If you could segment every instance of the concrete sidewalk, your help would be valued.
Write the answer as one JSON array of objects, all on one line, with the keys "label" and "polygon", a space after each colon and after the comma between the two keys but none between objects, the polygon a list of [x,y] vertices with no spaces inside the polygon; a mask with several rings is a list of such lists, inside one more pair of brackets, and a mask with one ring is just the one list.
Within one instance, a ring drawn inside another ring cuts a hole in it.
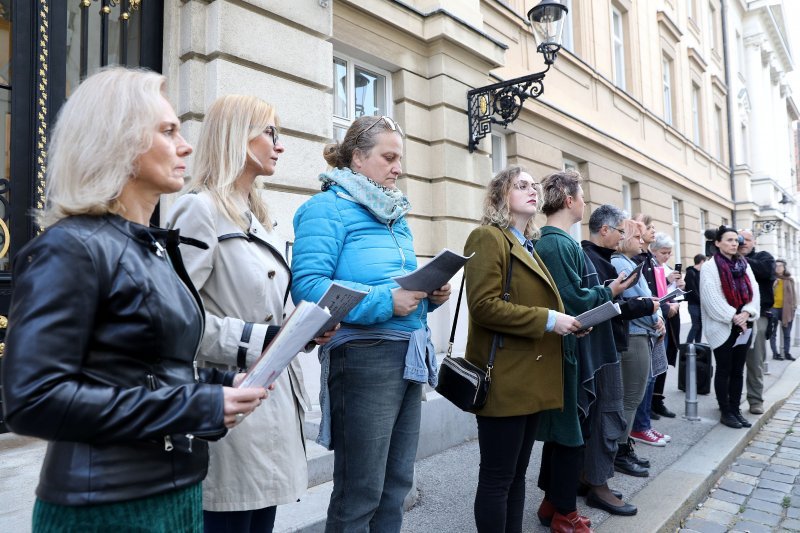
[{"label": "concrete sidewalk", "polygon": [[[755,425],[749,430],[734,430],[718,424],[719,415],[714,394],[699,397],[698,410],[701,420],[693,423],[680,417],[653,422],[655,428],[674,437],[672,442],[662,449],[639,444],[636,453],[651,460],[650,478],[636,478],[618,474],[609,482],[611,486],[623,492],[625,500],[638,506],[639,514],[633,517],[612,517],[602,511],[586,507],[581,497],[579,503],[581,513],[591,518],[597,532],[628,532],[675,531],[683,519],[707,496],[708,492],[769,418],[792,393],[800,382],[800,363],[769,360],[771,375],[765,376],[765,414],[759,417],[744,413]],[[406,514],[403,531],[417,533],[475,532],[472,507],[477,483],[479,454],[477,442],[471,441],[418,461],[416,470],[419,498],[415,506]],[[19,532],[30,531],[30,520],[35,488],[44,451],[44,442],[10,434],[0,436],[0,531]],[[535,513],[542,496],[536,485],[541,448],[539,443],[535,446],[528,473],[528,494],[524,519],[525,531],[548,531],[538,524]],[[684,395],[677,388],[677,371],[670,367],[666,389],[668,406],[675,412],[683,413]],[[318,531],[321,524],[303,527],[296,524],[281,531]],[[474,419],[468,417],[464,423],[474,424]],[[324,510],[326,501],[321,501]]]}]

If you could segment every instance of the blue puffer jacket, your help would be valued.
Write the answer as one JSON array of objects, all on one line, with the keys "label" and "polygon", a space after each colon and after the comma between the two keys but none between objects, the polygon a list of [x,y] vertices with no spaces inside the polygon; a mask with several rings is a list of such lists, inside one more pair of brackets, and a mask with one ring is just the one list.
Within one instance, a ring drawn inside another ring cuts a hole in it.
[{"label": "blue puffer jacket", "polygon": [[370,293],[345,317],[345,323],[363,326],[410,331],[426,327],[426,315],[433,307],[427,299],[422,300],[416,311],[408,316],[394,316],[391,290],[399,286],[391,278],[412,272],[418,267],[413,247],[413,237],[404,216],[397,220],[391,227],[380,222],[363,206],[355,201],[339,185],[333,185],[329,190],[317,194],[302,205],[294,217],[295,240],[292,255],[292,296],[294,301],[318,301],[332,281]]}]

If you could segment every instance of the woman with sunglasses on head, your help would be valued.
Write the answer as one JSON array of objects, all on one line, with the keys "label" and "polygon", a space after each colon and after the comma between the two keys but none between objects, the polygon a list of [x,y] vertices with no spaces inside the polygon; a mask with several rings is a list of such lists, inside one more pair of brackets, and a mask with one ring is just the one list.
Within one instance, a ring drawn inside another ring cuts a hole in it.
[{"label": "woman with sunglasses on head", "polygon": [[[291,275],[285,254],[286,244],[273,229],[263,191],[256,186],[258,176],[272,176],[285,147],[278,140],[277,117],[273,106],[254,96],[227,95],[214,102],[206,114],[200,134],[193,175],[187,193],[176,201],[168,217],[168,226],[180,229],[181,234],[207,244],[206,250],[182,245],[186,267],[206,306],[206,326],[198,357],[199,366],[225,370],[249,368],[276,334],[285,315]],[[243,420],[235,432],[211,446],[209,473],[203,485],[203,503],[206,532],[270,532],[273,528],[277,505],[294,502],[305,493],[307,486],[307,468],[303,431],[303,409],[310,406],[299,362],[296,358],[277,380],[270,399],[258,413]]]},{"label": "woman with sunglasses on head", "polygon": [[[474,506],[476,525],[479,532],[521,532],[525,494],[525,477],[536,432],[538,412],[563,408],[562,359],[562,337],[578,330],[580,325],[574,317],[566,315],[553,278],[536,252],[531,241],[538,232],[533,220],[538,212],[539,190],[532,177],[519,166],[511,166],[497,174],[488,185],[481,226],[472,231],[465,244],[465,255],[475,254],[465,266],[469,327],[465,357],[479,368],[486,368],[495,336],[502,336],[502,343],[497,346],[492,372],[492,383],[485,406],[476,413],[480,454],[480,471]],[[510,296],[507,302],[502,298],[507,282]]]},{"label": "woman with sunglasses on head", "polygon": [[357,531],[399,532],[402,523],[403,502],[411,487],[420,425],[422,388],[424,381],[435,384],[435,357],[426,318],[426,314],[449,299],[449,283],[430,294],[402,289],[391,279],[417,269],[411,231],[405,218],[411,206],[396,184],[401,172],[403,131],[391,118],[369,116],[356,119],[340,142],[325,146],[324,157],[332,169],[320,175],[323,190],[301,206],[294,219],[293,275],[292,294],[295,300],[318,301],[333,281],[368,293],[343,320],[342,327],[320,353],[322,367],[320,401],[322,417],[318,442],[334,450],[333,490],[328,511],[326,532]]},{"label": "woman with sunglasses on head", "polygon": [[716,233],[715,244],[719,251],[702,266],[700,280],[700,301],[705,334],[712,349],[717,366],[714,378],[714,387],[721,414],[721,423],[732,428],[750,427],[751,423],[743,417],[740,408],[743,383],[743,375],[747,352],[752,340],[735,345],[739,336],[752,327],[752,323],[759,318],[760,296],[756,280],[747,260],[738,254],[739,236],[735,229],[721,225]]},{"label": "woman with sunglasses on head", "polygon": [[21,249],[14,263],[15,290],[12,298],[2,384],[6,424],[15,432],[48,440],[33,511],[32,531],[176,531],[197,533],[202,530],[201,483],[208,470],[208,439],[219,439],[255,408],[267,394],[263,388],[233,388],[234,374],[192,367],[203,329],[202,303],[182,265],[179,233],[150,226],[150,218],[162,195],[179,191],[184,184],[185,160],[193,150],[180,134],[180,123],[165,95],[165,78],[157,73],[116,67],[103,70],[83,80],[60,110],[48,153],[46,207],[38,222],[48,229]]}]

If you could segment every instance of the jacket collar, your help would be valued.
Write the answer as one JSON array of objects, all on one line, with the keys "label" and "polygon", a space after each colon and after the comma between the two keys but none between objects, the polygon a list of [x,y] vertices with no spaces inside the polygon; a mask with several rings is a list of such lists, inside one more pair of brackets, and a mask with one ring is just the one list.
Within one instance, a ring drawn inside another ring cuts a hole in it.
[{"label": "jacket collar", "polygon": [[610,261],[612,255],[614,254],[615,250],[600,246],[588,240],[581,241],[581,245],[583,249],[589,251],[598,255],[604,259]]},{"label": "jacket collar", "polygon": [[534,250],[534,257],[520,244],[518,239],[508,227],[501,230],[504,236],[509,243],[511,255],[517,259],[545,280],[548,284],[552,285],[548,276],[541,266],[543,263],[541,259]]}]

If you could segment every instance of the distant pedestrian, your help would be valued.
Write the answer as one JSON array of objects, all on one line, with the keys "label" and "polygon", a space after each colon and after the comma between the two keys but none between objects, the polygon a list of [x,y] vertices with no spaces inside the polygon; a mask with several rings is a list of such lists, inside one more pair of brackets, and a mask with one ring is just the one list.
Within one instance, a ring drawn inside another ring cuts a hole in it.
[{"label": "distant pedestrian", "polygon": [[[770,340],[773,358],[779,360],[784,359],[792,361],[796,359],[790,354],[791,340],[791,331],[797,304],[795,292],[795,283],[790,273],[786,267],[786,260],[779,259],[774,263],[776,264],[774,288],[774,302],[772,312],[772,333]],[[777,348],[778,343],[776,339],[779,335],[779,329],[782,336],[782,353]]]},{"label": "distant pedestrian", "polygon": [[685,289],[689,293],[685,295],[691,320],[691,327],[688,334],[686,343],[698,343],[702,342],[702,319],[700,303],[700,289],[699,285],[700,271],[704,262],[706,261],[706,256],[702,254],[698,254],[694,256],[694,265],[686,269],[685,280],[686,285]]},{"label": "distant pedestrian", "polygon": [[[465,255],[475,254],[466,265],[466,291],[469,310],[469,328],[465,357],[475,365],[485,369],[495,335],[499,337],[492,374],[492,382],[486,405],[476,413],[480,454],[479,478],[474,505],[477,530],[481,533],[522,531],[526,472],[536,432],[538,413],[548,409],[561,409],[563,405],[562,362],[562,337],[578,330],[579,322],[565,313],[553,279],[531,244],[538,231],[533,222],[539,206],[539,184],[519,166],[511,166],[497,174],[488,185],[481,225],[470,233],[465,246]],[[510,271],[509,301],[501,298]]]},{"label": "distant pedestrian", "polygon": [[713,351],[717,367],[714,378],[714,386],[721,414],[721,423],[732,428],[750,427],[751,423],[743,417],[739,407],[743,383],[743,373],[748,347],[752,340],[743,343],[740,338],[753,324],[759,315],[760,297],[753,271],[746,260],[738,254],[739,240],[735,229],[720,225],[714,241],[719,251],[703,265],[700,278],[701,306],[706,336]]},{"label": "distant pedestrian", "polygon": [[751,230],[744,229],[738,232],[740,238],[739,243],[738,253],[747,259],[757,282],[760,301],[760,314],[754,325],[754,339],[747,353],[746,360],[746,378],[747,398],[750,408],[750,413],[757,414],[763,414],[763,380],[764,368],[767,351],[766,346],[769,335],[767,336],[773,303],[773,286],[775,267],[774,257],[768,252],[755,250],[756,238]]}]

